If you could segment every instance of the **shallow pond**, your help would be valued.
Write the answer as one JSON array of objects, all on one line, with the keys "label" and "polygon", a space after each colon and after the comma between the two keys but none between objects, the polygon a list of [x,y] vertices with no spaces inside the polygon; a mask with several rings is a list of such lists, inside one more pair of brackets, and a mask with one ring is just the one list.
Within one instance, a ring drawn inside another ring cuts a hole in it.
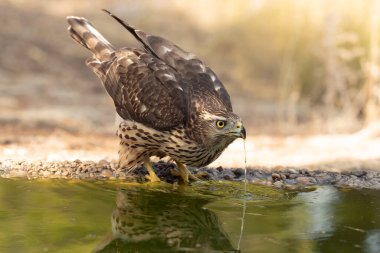
[{"label": "shallow pond", "polygon": [[[337,189],[333,187],[321,187],[302,192],[287,192],[270,188],[249,185],[247,189],[248,193],[244,196],[242,183],[197,183],[190,187],[167,185],[146,185],[115,183],[98,181],[94,182],[50,180],[37,180],[31,181],[0,179],[0,252],[240,252],[261,252],[266,253],[277,252],[281,253],[334,252],[357,252],[380,253],[380,191]],[[246,207],[243,225],[241,225],[244,205]]]}]

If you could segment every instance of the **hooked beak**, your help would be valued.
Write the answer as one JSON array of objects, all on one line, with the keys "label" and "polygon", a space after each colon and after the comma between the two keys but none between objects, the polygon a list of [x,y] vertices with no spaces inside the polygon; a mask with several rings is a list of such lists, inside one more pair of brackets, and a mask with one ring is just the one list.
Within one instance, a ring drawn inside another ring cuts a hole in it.
[{"label": "hooked beak", "polygon": [[242,126],[240,133],[240,137],[244,139],[246,139],[246,131],[244,127]]},{"label": "hooked beak", "polygon": [[240,138],[246,139],[246,131],[244,127],[241,122],[238,122],[236,126],[236,130],[237,130],[236,132]]}]

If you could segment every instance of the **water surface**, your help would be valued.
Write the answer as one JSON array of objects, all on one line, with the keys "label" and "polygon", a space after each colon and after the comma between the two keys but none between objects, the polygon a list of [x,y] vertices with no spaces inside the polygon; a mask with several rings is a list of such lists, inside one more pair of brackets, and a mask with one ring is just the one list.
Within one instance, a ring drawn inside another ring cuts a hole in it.
[{"label": "water surface", "polygon": [[[237,252],[240,247],[240,252],[287,253],[328,252],[341,253],[359,252],[380,253],[380,191],[339,189],[332,187],[321,187],[302,192],[289,192],[258,186],[247,186],[248,193],[244,196],[243,185],[236,183],[198,183],[188,187],[163,184],[147,185],[104,182],[100,181],[31,180],[0,179],[0,252]],[[243,233],[241,234],[242,209],[243,204],[247,205]]]}]

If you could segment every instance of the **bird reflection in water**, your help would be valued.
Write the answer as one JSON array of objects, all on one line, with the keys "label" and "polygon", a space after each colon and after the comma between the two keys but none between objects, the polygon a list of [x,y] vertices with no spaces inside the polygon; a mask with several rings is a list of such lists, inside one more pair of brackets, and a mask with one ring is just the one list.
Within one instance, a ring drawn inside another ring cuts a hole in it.
[{"label": "bird reflection in water", "polygon": [[232,246],[227,234],[223,230],[217,216],[212,212],[203,207],[212,200],[203,197],[183,195],[179,193],[160,191],[149,191],[146,189],[138,187],[118,190],[116,200],[116,207],[112,215],[112,233],[100,244],[94,252],[216,252],[237,252]]}]

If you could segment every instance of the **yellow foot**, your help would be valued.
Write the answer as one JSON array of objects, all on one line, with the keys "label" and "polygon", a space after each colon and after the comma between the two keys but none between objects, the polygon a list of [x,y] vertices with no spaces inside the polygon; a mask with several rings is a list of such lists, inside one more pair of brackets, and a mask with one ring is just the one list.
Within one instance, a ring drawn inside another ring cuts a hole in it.
[{"label": "yellow foot", "polygon": [[149,174],[150,175],[146,175],[145,178],[149,180],[151,182],[159,182],[161,181],[159,177],[155,173],[149,158],[147,158],[144,163],[144,165],[147,170]]},{"label": "yellow foot", "polygon": [[206,172],[198,172],[198,173],[191,175],[198,180],[202,180],[203,177],[207,177],[210,175]]},{"label": "yellow foot", "polygon": [[173,176],[181,177],[184,183],[189,183],[189,175],[191,174],[185,173],[184,173],[181,171],[177,169],[171,169],[170,171]]},{"label": "yellow foot", "polygon": [[155,174],[153,175],[146,175],[145,178],[151,182],[153,183],[154,182],[159,182],[161,181],[159,177]]},{"label": "yellow foot", "polygon": [[193,180],[194,181],[200,180],[200,176],[201,177],[208,173],[198,173],[194,175],[187,169],[185,165],[177,161],[178,169],[172,169],[171,172],[172,175],[181,177],[184,183],[189,183],[189,179]]}]

